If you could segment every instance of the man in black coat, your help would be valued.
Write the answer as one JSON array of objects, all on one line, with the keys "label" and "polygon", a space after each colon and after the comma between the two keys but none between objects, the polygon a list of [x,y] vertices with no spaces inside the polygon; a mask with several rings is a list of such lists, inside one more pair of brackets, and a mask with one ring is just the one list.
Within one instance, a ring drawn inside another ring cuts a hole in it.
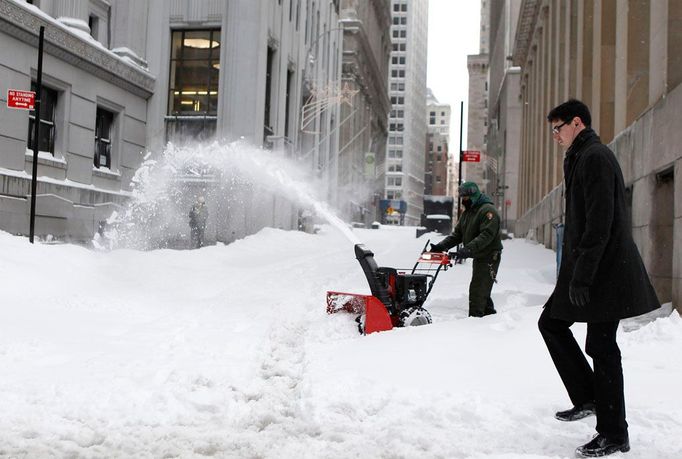
[{"label": "man in black coat", "polygon": [[[578,448],[575,453],[583,457],[596,457],[629,450],[628,426],[625,417],[621,356],[616,337],[619,320],[655,310],[660,305],[633,239],[625,202],[625,188],[621,170],[613,152],[603,144],[591,127],[591,116],[586,104],[572,99],[552,109],[547,116],[555,141],[565,150],[564,171],[566,208],[562,256],[557,283],[541,314],[538,326],[574,407],[554,416],[561,421],[573,421],[593,414],[597,415],[596,434],[593,440]],[[593,371],[568,327],[576,322],[587,322],[585,351],[593,360]]]}]

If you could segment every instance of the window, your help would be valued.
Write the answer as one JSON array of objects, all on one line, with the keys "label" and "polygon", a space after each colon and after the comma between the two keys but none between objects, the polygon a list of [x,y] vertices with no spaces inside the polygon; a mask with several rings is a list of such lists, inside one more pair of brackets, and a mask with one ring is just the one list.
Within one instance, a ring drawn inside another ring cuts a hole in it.
[{"label": "window", "polygon": [[179,115],[216,115],[218,100],[218,85],[220,66],[220,29],[211,30],[185,30],[172,32],[172,45],[170,65],[169,94],[168,114]]},{"label": "window", "polygon": [[396,17],[394,17],[392,22],[395,26],[396,25],[400,24],[400,18]]},{"label": "window", "polygon": [[402,4],[401,7],[401,11],[403,12],[407,12],[407,4]]},{"label": "window", "polygon": [[402,178],[400,177],[388,177],[387,180],[387,186],[393,186],[398,187],[402,186]]},{"label": "window", "polygon": [[112,165],[111,158],[112,143],[111,136],[114,119],[114,114],[100,107],[97,107],[96,115],[95,134],[94,157],[94,166],[98,168],[103,167],[111,168]]},{"label": "window", "polygon": [[267,136],[275,134],[271,126],[270,113],[271,110],[272,92],[273,68],[274,64],[275,50],[268,46],[267,51],[265,86],[265,95],[264,118],[264,136],[263,140],[267,141]]},{"label": "window", "polygon": [[407,23],[407,19],[406,17],[402,17],[401,19],[400,17],[400,24],[402,25],[406,25]]},{"label": "window", "polygon": [[294,71],[290,70],[287,70],[286,92],[285,99],[285,126],[284,128],[285,136],[288,140],[290,137],[290,123],[291,99],[294,89],[294,84],[295,78]]},{"label": "window", "polygon": [[393,10],[396,12],[400,11],[400,5],[398,4],[394,4],[394,6]]},{"label": "window", "polygon": [[399,31],[400,33],[400,38],[406,38],[406,30],[401,30]]},{"label": "window", "polygon": [[90,15],[89,18],[88,23],[90,31],[90,35],[96,40],[99,40],[99,19],[98,17],[94,15]]},{"label": "window", "polygon": [[[41,102],[40,109],[40,130],[38,144],[39,151],[48,152],[54,155],[55,131],[55,114],[58,97],[58,92],[43,85],[40,98]],[[29,118],[28,149],[33,150],[34,146],[35,132],[35,111],[29,111]],[[31,91],[37,92],[37,83],[31,82]]]}]

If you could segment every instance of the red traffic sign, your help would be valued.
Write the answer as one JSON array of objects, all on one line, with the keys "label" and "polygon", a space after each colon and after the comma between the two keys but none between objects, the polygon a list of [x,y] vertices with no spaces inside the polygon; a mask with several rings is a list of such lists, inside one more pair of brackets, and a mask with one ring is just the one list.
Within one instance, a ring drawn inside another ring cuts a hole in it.
[{"label": "red traffic sign", "polygon": [[462,161],[465,162],[480,162],[480,151],[466,150],[462,152]]},{"label": "red traffic sign", "polygon": [[35,98],[36,94],[32,91],[25,91],[13,89],[8,89],[7,96],[7,106],[8,108],[29,110],[33,110],[35,105]]}]

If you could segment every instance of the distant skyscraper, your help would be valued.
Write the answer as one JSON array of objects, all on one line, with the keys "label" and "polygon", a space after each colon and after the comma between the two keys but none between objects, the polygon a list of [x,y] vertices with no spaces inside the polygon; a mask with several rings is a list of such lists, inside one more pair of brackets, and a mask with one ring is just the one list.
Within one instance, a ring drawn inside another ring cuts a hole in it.
[{"label": "distant skyscraper", "polygon": [[423,205],[424,183],[424,158],[426,135],[426,123],[424,117],[426,105],[427,34],[428,30],[428,0],[391,0],[392,25],[391,29],[392,45],[389,80],[389,88],[392,107],[389,117],[389,132],[385,168],[385,199],[395,201],[388,206],[385,200],[383,208],[395,209],[391,216],[385,212],[382,216],[382,222],[396,224],[419,224]]},{"label": "distant skyscraper", "polygon": [[463,180],[476,182],[487,193],[487,179],[485,179],[487,128],[488,94],[488,65],[489,33],[488,28],[489,22],[489,0],[481,0],[480,39],[480,54],[468,56],[469,86],[467,135],[467,143],[466,150],[476,150],[481,152],[481,163],[467,162],[462,165]]}]

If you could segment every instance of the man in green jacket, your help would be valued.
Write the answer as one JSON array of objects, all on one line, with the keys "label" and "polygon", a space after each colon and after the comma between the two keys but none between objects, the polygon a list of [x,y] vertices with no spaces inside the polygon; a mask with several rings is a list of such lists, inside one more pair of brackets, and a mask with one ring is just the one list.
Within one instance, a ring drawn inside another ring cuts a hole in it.
[{"label": "man in green jacket", "polygon": [[473,273],[469,291],[469,316],[478,317],[496,313],[493,302],[490,296],[493,284],[500,264],[502,247],[500,236],[500,220],[499,215],[490,197],[482,193],[474,182],[464,182],[459,189],[459,194],[465,209],[458,221],[453,233],[439,243],[431,245],[430,252],[442,252],[462,243],[463,247],[458,250],[458,258],[473,258]]}]

